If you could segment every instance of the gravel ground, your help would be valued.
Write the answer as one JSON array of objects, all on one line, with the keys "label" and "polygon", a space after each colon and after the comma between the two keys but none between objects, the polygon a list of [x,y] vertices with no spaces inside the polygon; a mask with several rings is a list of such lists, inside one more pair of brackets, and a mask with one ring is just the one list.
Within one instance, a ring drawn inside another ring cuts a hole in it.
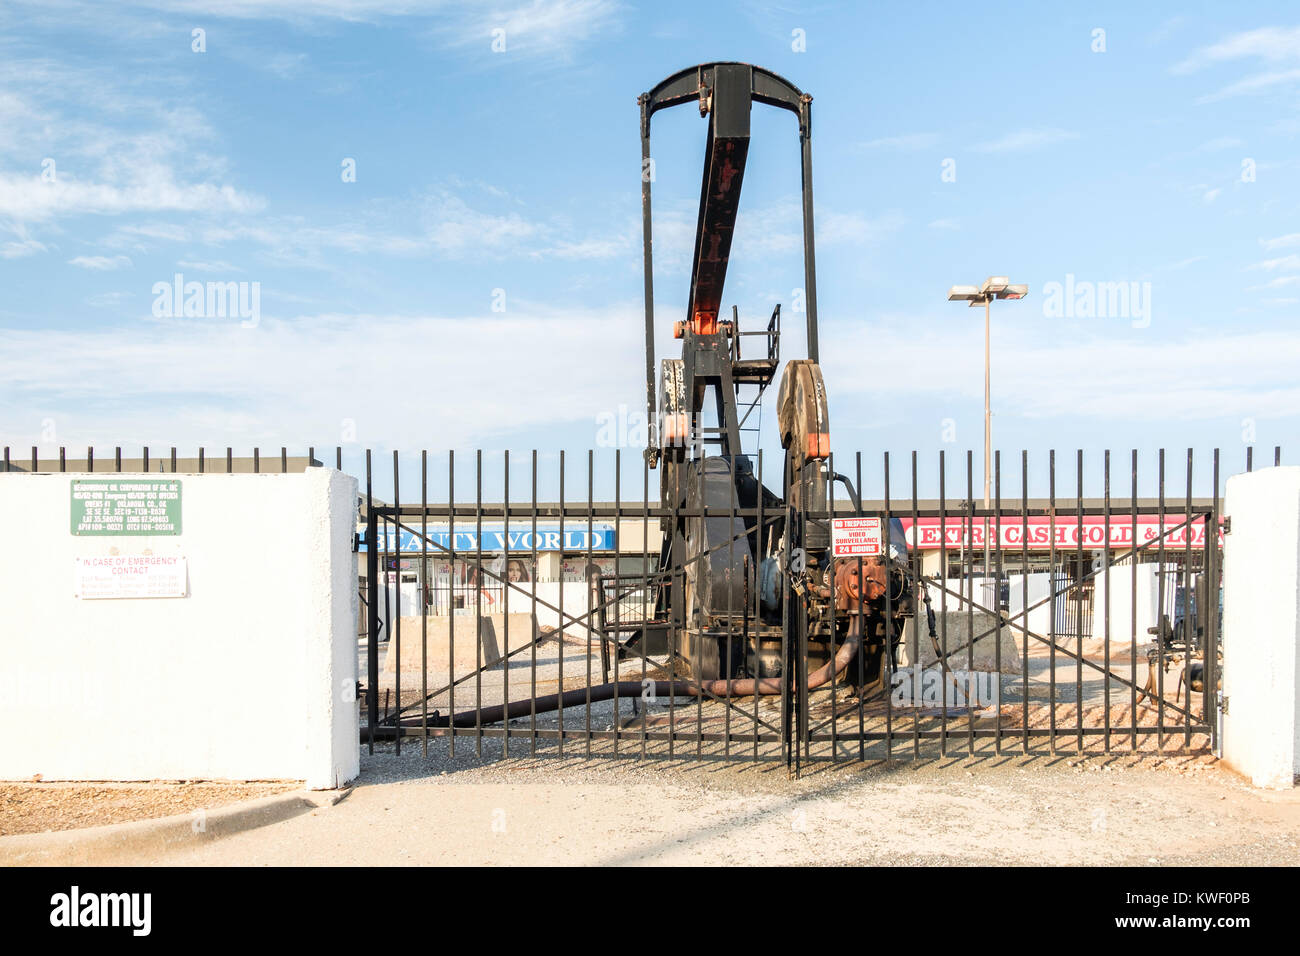
[{"label": "gravel ground", "polygon": [[223,782],[73,783],[53,782],[0,783],[0,836],[92,827],[204,810],[302,788],[300,783],[288,782],[245,783]]},{"label": "gravel ground", "polygon": [[[1140,734],[1136,745],[1122,729],[1136,718],[1138,726],[1153,731],[1158,724],[1166,729],[1160,749],[1186,747],[1182,726],[1189,721],[1174,705],[1189,706],[1173,682],[1166,689],[1166,706],[1150,700],[1132,707],[1134,690],[1122,681],[1146,682],[1145,645],[1138,645],[1136,670],[1128,666],[1130,647],[1113,645],[1110,656],[1110,680],[1103,669],[1106,660],[1103,642],[1087,642],[1083,648],[1088,664],[1077,662],[1059,651],[1053,669],[1049,649],[1030,643],[1027,676],[1003,674],[999,684],[1002,707],[1001,728],[1009,730],[1025,726],[1045,730],[1051,725],[1053,713],[1061,741],[1070,738],[1076,723],[1101,730],[1106,724],[1108,690],[1112,749],[1152,750],[1157,747],[1156,734]],[[479,694],[484,707],[510,700],[527,700],[533,687],[537,696],[602,683],[600,661],[583,638],[565,637],[562,681],[560,645],[551,636],[537,643],[535,671],[527,652],[512,660],[508,667],[490,666],[477,675],[461,675],[453,696],[446,691],[450,673],[430,667],[428,713],[472,712]],[[420,672],[402,674],[401,695],[396,693],[394,674],[380,669],[379,700],[381,718],[401,704],[412,719],[420,717]],[[714,701],[696,715],[694,701],[679,699],[674,708],[676,729],[684,733],[723,733],[726,709]],[[731,713],[730,732],[753,733],[753,699],[740,699]],[[615,719],[613,704],[596,702],[591,709],[593,730],[610,730]],[[884,733],[886,717],[882,699],[868,703],[864,730]],[[842,714],[835,733],[856,733],[859,724],[855,709],[835,708]],[[642,661],[629,659],[618,666],[618,679],[636,681],[642,678]],[[760,701],[757,715],[771,727],[780,713],[774,697]],[[950,731],[964,737],[968,711],[952,707],[947,724]],[[920,731],[939,730],[938,708],[926,706],[919,715]],[[827,689],[813,697],[814,717],[823,722],[831,716]],[[895,726],[911,733],[913,712],[902,706],[892,715]],[[564,718],[567,727],[586,727],[586,709],[569,711]],[[667,680],[668,672],[656,663],[647,663],[645,677]],[[1085,749],[1104,750],[1103,735],[1085,735]],[[359,675],[366,676],[366,644],[361,640],[357,646]],[[1203,694],[1192,695],[1191,710],[1199,716],[1204,710]],[[551,730],[557,722],[551,715],[539,715],[538,726]],[[1208,750],[1208,739],[1193,733],[1191,744]],[[990,719],[976,722],[980,728],[991,731],[997,725]],[[629,706],[619,707],[620,719],[629,716]],[[386,645],[380,649],[381,658],[389,652]],[[1079,715],[1080,691],[1083,714]]]},{"label": "gravel ground", "polygon": [[[941,718],[930,712],[896,712],[894,762],[886,762],[883,741],[867,742],[865,763],[811,761],[796,780],[779,760],[749,761],[752,745],[733,741],[728,759],[721,741],[675,741],[650,741],[641,760],[640,729],[664,734],[670,725],[666,700],[634,718],[627,701],[594,703],[589,724],[596,733],[624,728],[617,757],[610,739],[555,741],[512,738],[508,757],[499,738],[457,737],[454,758],[445,737],[431,739],[426,757],[417,739],[364,751],[358,789],[336,807],[170,854],[159,863],[702,863],[735,865],[757,860],[785,863],[969,863],[1285,865],[1300,864],[1300,795],[1257,792],[1215,763],[1203,738],[1171,734],[1158,754],[1153,733],[1139,736],[1138,753],[1051,754],[1047,739],[1034,737],[1031,755],[1019,754],[1019,740],[1006,740],[999,756],[989,738],[975,738],[975,756],[942,756],[933,740],[920,740],[914,756],[910,730],[937,729]],[[176,814],[295,789],[298,783],[0,784],[0,835],[66,829]],[[671,723],[683,735],[726,731],[727,707],[679,699]],[[1058,748],[1074,750],[1074,675],[1057,667]],[[812,701],[811,716],[821,726],[847,705],[836,732],[857,731],[856,705],[821,693]],[[1046,684],[1051,672],[1031,653],[1030,725],[1048,725]],[[565,687],[585,685],[588,661],[585,641],[564,642]],[[539,645],[538,693],[558,688],[560,644]],[[1102,727],[1104,681],[1086,673],[1083,724]],[[1003,727],[1023,723],[1016,678],[1004,684]],[[503,668],[483,674],[484,705],[505,696]],[[730,712],[732,734],[754,732],[751,699]],[[949,716],[950,752],[965,750],[966,711]],[[1113,684],[1112,727],[1130,722],[1126,689]],[[761,699],[758,716],[769,732],[779,723],[778,701]],[[587,727],[586,708],[570,708],[562,717],[567,732]],[[867,730],[883,730],[885,718],[878,700],[865,709]],[[533,677],[525,663],[522,676],[511,676],[510,698]],[[537,728],[555,734],[561,715],[543,714]],[[457,692],[456,710],[473,704],[473,684]],[[1154,724],[1155,707],[1139,707],[1139,724]],[[842,756],[857,756],[857,742],[840,741]],[[977,730],[995,726],[987,712],[975,719]],[[527,734],[528,719],[512,723],[512,733]],[[762,741],[760,751],[776,757],[777,743]],[[1111,745],[1121,752],[1130,746],[1122,732]],[[419,699],[404,680],[403,704]],[[1084,750],[1100,751],[1101,738],[1089,737]],[[431,701],[431,709],[448,707],[445,693]],[[638,661],[624,676],[640,677]]]},{"label": "gravel ground", "polygon": [[467,747],[450,759],[440,741],[425,759],[417,746],[397,755],[387,746],[364,758],[358,788],[338,805],[219,841],[182,849],[155,862],[186,865],[401,864],[539,865],[558,864],[931,864],[1166,865],[1228,866],[1300,864],[1300,793],[1257,792],[1236,776],[1196,756],[1058,757],[993,756],[861,764],[816,763],[792,780],[781,763],[712,759],[584,759],[576,746],[572,755],[496,759],[500,742],[487,740],[481,760]]}]

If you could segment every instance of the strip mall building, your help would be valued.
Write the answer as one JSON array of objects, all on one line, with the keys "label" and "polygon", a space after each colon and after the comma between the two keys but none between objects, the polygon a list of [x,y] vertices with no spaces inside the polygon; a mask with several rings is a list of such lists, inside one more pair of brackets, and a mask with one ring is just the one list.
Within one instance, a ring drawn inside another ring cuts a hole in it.
[{"label": "strip mall building", "polygon": [[[1186,569],[1196,574],[1203,566],[1206,531],[1204,515],[1213,502],[1193,499],[1191,525],[1186,524],[1186,503],[1167,503],[1163,521],[1154,512],[1159,502],[1138,499],[1139,514],[1119,510],[1106,517],[1102,502],[1084,500],[1083,514],[1050,515],[1048,500],[1029,500],[1024,514],[1005,514],[998,520],[947,515],[912,518],[909,510],[893,508],[927,579],[949,578],[948,595],[936,587],[933,596],[955,606],[951,591],[967,593],[978,606],[992,607],[995,598],[1009,614],[1034,605],[1053,590],[1066,592],[1043,613],[1056,618],[1057,631],[1091,635],[1097,597],[1112,586],[1112,620],[1137,616],[1139,637],[1158,619],[1160,605],[1171,618],[1179,615]],[[417,528],[380,531],[379,543],[385,554],[385,583],[401,590],[402,607],[416,608],[422,593],[432,614],[467,612],[482,599],[496,605],[506,588],[501,579],[547,594],[566,584],[565,612],[581,613],[573,602],[587,600],[587,583],[594,574],[642,575],[656,569],[661,541],[657,518],[624,517],[595,520],[543,518],[534,523],[530,518],[457,521],[454,528],[429,522],[426,545]],[[918,502],[918,513],[939,511],[937,501]],[[883,513],[883,502],[865,501],[863,511]],[[613,503],[597,503],[594,511],[612,513]],[[1135,541],[1139,547],[1136,571],[1130,568]],[[500,512],[500,505],[486,505],[484,513]]]}]

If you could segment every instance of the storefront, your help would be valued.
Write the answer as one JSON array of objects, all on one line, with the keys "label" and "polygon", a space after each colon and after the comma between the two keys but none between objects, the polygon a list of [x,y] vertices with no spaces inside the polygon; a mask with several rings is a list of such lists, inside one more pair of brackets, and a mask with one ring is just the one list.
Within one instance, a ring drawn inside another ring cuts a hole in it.
[{"label": "storefront", "polygon": [[[1029,516],[1005,515],[998,519],[947,517],[900,517],[909,544],[925,578],[952,581],[946,591],[966,594],[978,604],[1012,613],[1051,592],[1059,592],[1045,612],[1051,615],[1059,632],[1090,634],[1099,594],[1112,587],[1112,597],[1176,617],[1187,584],[1185,570],[1196,576],[1203,566],[1206,532],[1203,508],[1188,529],[1183,514],[1170,510],[1163,515],[1118,513],[1050,516],[1044,502],[1029,502]],[[380,531],[384,579],[389,588],[400,587],[402,607],[417,607],[422,595],[430,614],[447,614],[483,607],[495,610],[529,592],[571,609],[587,602],[593,577],[617,574],[646,578],[657,568],[661,541],[658,520],[636,517],[598,520],[514,520],[428,524],[426,539],[415,529]],[[1138,547],[1139,573],[1128,571],[1135,543]],[[360,549],[368,550],[362,527]],[[863,510],[873,511],[879,506],[866,502]],[[365,560],[359,562],[364,589]]]},{"label": "storefront", "polygon": [[950,573],[962,573],[961,568],[993,571],[1056,569],[1081,576],[1089,568],[1099,567],[1109,553],[1112,563],[1133,551],[1136,543],[1140,563],[1158,562],[1199,566],[1205,547],[1206,525],[1203,513],[1188,525],[1184,515],[1170,512],[1163,515],[1117,513],[1110,515],[1002,515],[998,519],[950,517],[901,518],[910,547],[922,555],[924,574],[940,573],[945,561]]},{"label": "storefront", "polygon": [[[1185,514],[1170,509],[1162,515],[1124,513],[1051,516],[1035,502],[1035,515],[1004,515],[999,518],[930,517],[901,519],[910,547],[919,555],[922,573],[932,581],[931,596],[951,609],[964,608],[963,598],[982,608],[995,608],[1012,615],[1025,611],[1030,628],[1067,637],[1091,638],[1101,636],[1109,601],[1112,640],[1144,642],[1165,617],[1175,627],[1184,617],[1196,615],[1196,585],[1205,565],[1206,509],[1198,506],[1189,525]],[[936,586],[946,578],[946,589]]]},{"label": "storefront", "polygon": [[[500,522],[427,526],[427,536],[422,537],[418,529],[380,530],[378,537],[386,583],[391,586],[401,581],[404,602],[423,592],[432,614],[467,609],[480,602],[496,607],[509,584],[575,584],[574,593],[585,592],[588,581],[599,575],[644,575],[658,563],[657,523],[652,522],[652,534],[648,539],[645,522],[639,519],[591,522],[579,521],[523,521],[506,526]],[[364,526],[358,529],[362,554],[368,550]],[[359,564],[363,587],[366,568],[364,559]]]}]

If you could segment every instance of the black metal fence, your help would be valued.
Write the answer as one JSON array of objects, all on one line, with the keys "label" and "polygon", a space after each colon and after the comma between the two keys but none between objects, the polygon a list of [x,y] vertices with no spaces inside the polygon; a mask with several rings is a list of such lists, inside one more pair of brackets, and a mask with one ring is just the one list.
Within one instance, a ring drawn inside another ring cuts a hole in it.
[{"label": "black metal fence", "polygon": [[[420,453],[416,489],[397,452],[380,468],[367,450],[359,509],[361,613],[358,653],[363,689],[359,731],[363,745],[475,752],[688,755],[787,761],[889,759],[960,753],[1209,752],[1216,744],[1221,662],[1221,459],[1217,449],[1203,461],[1161,452],[1152,471],[1139,471],[1139,453],[1034,462],[1023,452],[1007,470],[996,454],[988,504],[976,498],[972,454],[957,460],[958,497],[950,491],[951,460],[940,452],[931,495],[921,496],[921,456],[877,459],[875,480],[862,454],[828,465],[849,473],[856,493],[803,512],[761,496],[753,507],[701,508],[660,498],[657,474],[640,459],[614,452],[612,472],[598,478],[591,453],[576,497],[560,454],[557,500],[539,501],[539,455],[523,459],[531,478],[522,496],[510,488],[511,461],[485,501],[482,454],[475,455],[474,488],[458,491],[456,455]],[[883,652],[877,681],[864,674],[866,638],[854,638],[855,610],[836,603],[838,558],[809,570],[795,551],[812,525],[865,516],[900,530],[906,549],[889,547],[880,560],[890,584],[876,600]],[[4,449],[4,471],[284,472],[321,465],[316,456],[207,454],[100,458],[14,458]],[[701,587],[698,569],[746,540],[779,541],[766,560],[757,552],[727,566],[744,581],[741,596],[710,634],[717,649],[712,672],[697,628],[665,594]],[[722,517],[732,531],[698,551],[672,554],[662,543],[673,527]],[[639,464],[640,481],[625,480],[625,458]],[[381,472],[392,493],[383,501],[374,491]],[[864,479],[881,494],[863,499]],[[1139,495],[1140,478],[1155,494]]]},{"label": "black metal fence", "polygon": [[[736,531],[714,551],[780,521],[830,522],[832,518],[874,516],[901,524],[910,549],[887,559],[915,598],[885,656],[883,683],[870,695],[852,673],[862,659],[834,665],[842,637],[831,635],[819,670],[806,623],[811,603],[791,599],[781,610],[782,639],[765,650],[746,630],[764,619],[762,568],[744,566],[746,611],[727,620],[725,681],[703,678],[696,648],[680,638],[688,623],[656,597],[666,586],[687,585],[692,561],[662,558],[662,525],[719,514],[660,502],[654,473],[646,469],[631,501],[621,493],[616,455],[613,500],[595,498],[590,455],[583,495],[542,504],[536,498],[537,458],[533,453],[531,494],[483,503],[481,463],[468,501],[454,493],[455,455],[440,455],[448,494],[428,500],[428,453],[422,453],[418,504],[396,494],[385,504],[367,492],[365,507],[368,576],[395,558],[462,563],[495,589],[447,614],[440,601],[419,595],[394,613],[391,632],[372,606],[366,685],[391,689],[392,707],[369,693],[362,740],[440,746],[510,754],[538,752],[723,756],[786,760],[898,758],[936,752],[1210,752],[1216,740],[1219,677],[1220,455],[1205,462],[1204,494],[1195,495],[1193,454],[1174,467],[1162,450],[1157,457],[1154,496],[1140,497],[1137,452],[1116,463],[1104,452],[1089,476],[1099,493],[1087,498],[1083,454],[1076,454],[1063,476],[1054,453],[1047,457],[1047,496],[1030,496],[1029,456],[1021,454],[1008,481],[998,454],[989,506],[975,500],[971,455],[966,455],[961,499],[948,495],[945,455],[939,454],[938,497],[918,495],[918,455],[904,463],[910,478],[900,496],[888,454],[882,459],[882,498],[837,502],[799,516],[763,506],[725,510]],[[595,526],[607,526],[620,553],[641,552],[643,571],[596,574],[589,582],[509,580],[502,559],[538,566],[540,527],[586,530],[576,556],[591,563]],[[481,534],[486,522],[511,545],[497,551]],[[787,588],[798,571],[783,563],[780,581]],[[883,602],[904,604],[908,595],[888,591]],[[856,487],[862,488],[863,459],[855,456]],[[1060,478],[1070,478],[1071,494],[1059,493]],[[367,458],[367,488],[375,476]]]}]

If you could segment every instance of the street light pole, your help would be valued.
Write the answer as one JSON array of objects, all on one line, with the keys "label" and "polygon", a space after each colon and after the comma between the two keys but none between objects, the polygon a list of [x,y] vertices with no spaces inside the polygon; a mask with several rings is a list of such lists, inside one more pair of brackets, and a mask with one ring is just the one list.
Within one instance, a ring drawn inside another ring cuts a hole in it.
[{"label": "street light pole", "polygon": [[[985,309],[985,322],[984,335],[985,343],[984,366],[984,401],[985,407],[984,428],[984,508],[986,513],[983,523],[983,550],[982,579],[987,583],[989,564],[989,524],[987,513],[990,506],[991,462],[991,415],[990,392],[990,320],[991,296],[986,295],[984,303]],[[1000,601],[1000,581],[995,583],[995,588],[999,593],[995,594],[994,601]],[[1000,606],[994,603],[993,608],[1000,612]]]},{"label": "street light pole", "polygon": [[984,358],[984,488],[984,509],[990,508],[991,484],[991,416],[990,393],[990,312],[991,296],[985,296],[985,317],[984,340],[985,347]]},{"label": "street light pole", "polygon": [[989,526],[987,513],[991,505],[992,465],[991,432],[990,312],[992,299],[1022,299],[1028,294],[1026,285],[1011,285],[1005,276],[990,276],[980,287],[970,286],[952,286],[947,295],[948,301],[966,301],[972,307],[982,304],[985,310],[984,323],[984,519],[984,573],[987,577],[989,560]]},{"label": "street light pole", "polygon": [[984,347],[984,507],[989,509],[991,500],[991,399],[990,376],[990,308],[992,299],[1022,299],[1029,293],[1026,285],[1011,285],[1005,276],[991,276],[980,286],[952,286],[947,295],[948,301],[967,301],[969,306],[983,305],[985,310]]}]

